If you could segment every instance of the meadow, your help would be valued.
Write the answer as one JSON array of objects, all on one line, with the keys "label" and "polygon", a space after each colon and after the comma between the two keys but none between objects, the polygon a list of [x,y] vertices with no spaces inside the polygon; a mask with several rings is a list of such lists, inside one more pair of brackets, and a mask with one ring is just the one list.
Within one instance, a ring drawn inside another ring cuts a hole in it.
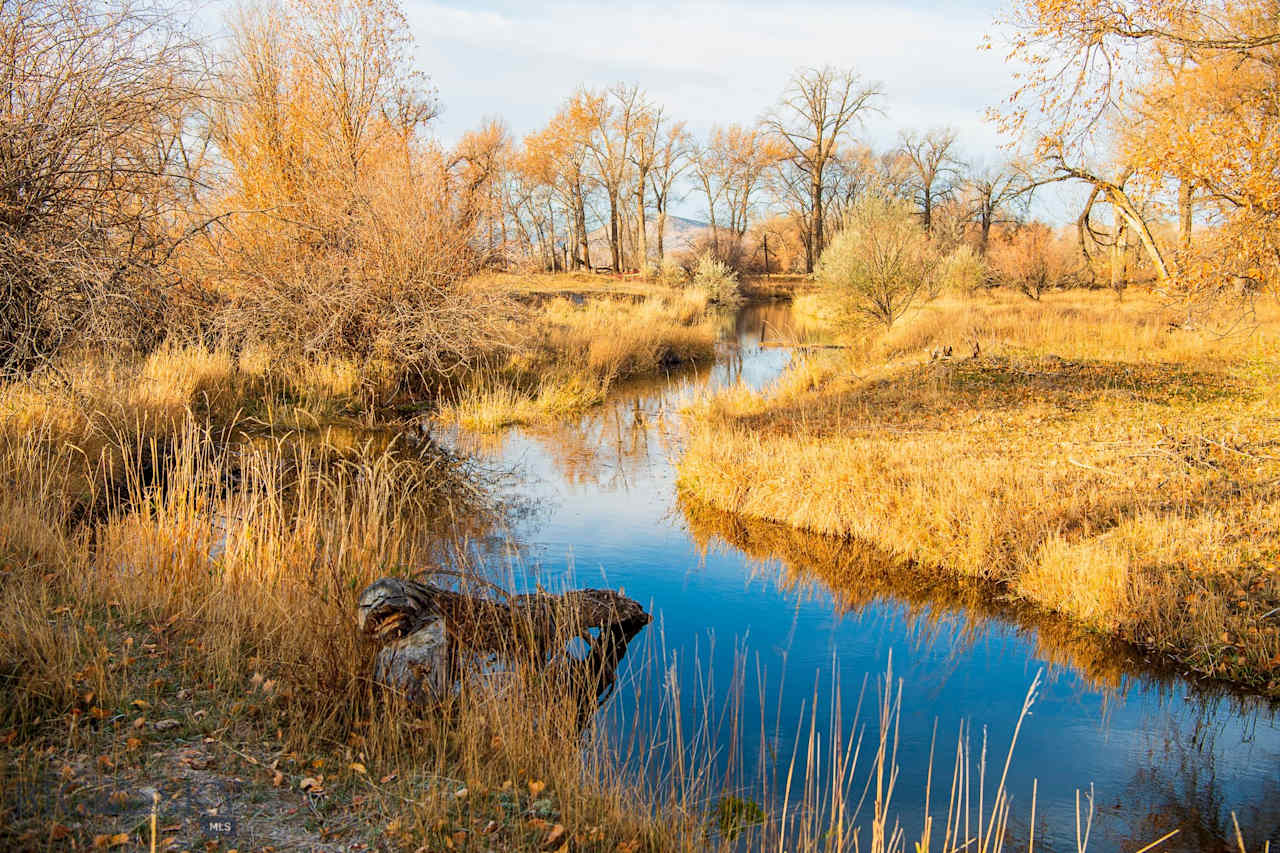
[{"label": "meadow", "polygon": [[689,445],[680,463],[680,491],[692,499],[726,511],[840,538],[857,539],[927,570],[991,580],[1005,593],[1177,661],[1188,670],[1275,694],[1280,688],[1280,583],[1275,567],[1280,540],[1280,421],[1276,417],[1280,310],[1268,300],[1187,322],[1187,316],[1149,294],[1072,291],[1048,294],[1038,301],[997,291],[973,296],[949,296],[915,307],[888,331],[851,332],[845,349],[813,351],[766,393],[732,389],[692,409]]}]

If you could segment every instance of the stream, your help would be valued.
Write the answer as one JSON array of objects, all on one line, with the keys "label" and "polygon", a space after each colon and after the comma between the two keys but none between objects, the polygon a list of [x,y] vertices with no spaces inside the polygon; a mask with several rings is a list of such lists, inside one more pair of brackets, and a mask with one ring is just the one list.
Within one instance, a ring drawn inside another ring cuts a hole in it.
[{"label": "stream", "polygon": [[[799,752],[797,775],[829,773],[830,732],[865,727],[859,768],[852,774],[850,807],[862,794],[877,736],[880,697],[889,666],[894,689],[902,682],[895,760],[901,769],[889,811],[901,821],[909,845],[920,836],[932,748],[931,811],[940,825],[945,817],[958,736],[968,730],[976,792],[978,753],[986,736],[988,806],[1029,688],[1039,674],[1036,699],[1021,727],[1006,786],[1012,795],[1007,849],[1026,849],[1034,780],[1036,850],[1076,850],[1076,796],[1095,807],[1089,850],[1135,850],[1175,829],[1179,832],[1158,850],[1234,850],[1233,812],[1251,851],[1280,844],[1280,717],[1274,704],[1183,679],[1131,649],[1005,602],[976,584],[889,571],[868,549],[680,504],[675,488],[683,402],[739,381],[761,389],[785,370],[792,357],[787,304],[749,305],[723,320],[716,364],[614,389],[606,403],[570,423],[507,430],[494,438],[454,434],[452,439],[493,466],[517,474],[512,490],[525,509],[485,547],[485,559],[504,562],[528,584],[620,587],[655,615],[624,661],[617,693],[600,718],[622,761],[659,781],[670,771],[701,774],[768,809],[781,808],[791,756]],[[857,815],[857,824],[870,823],[870,798]],[[822,735],[816,753],[807,751],[811,729]]]}]

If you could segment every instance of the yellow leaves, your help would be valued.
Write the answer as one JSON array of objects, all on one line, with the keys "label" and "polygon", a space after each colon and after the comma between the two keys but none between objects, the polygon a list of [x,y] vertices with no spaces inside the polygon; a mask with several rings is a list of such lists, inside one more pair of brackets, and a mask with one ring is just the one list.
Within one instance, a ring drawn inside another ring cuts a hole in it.
[{"label": "yellow leaves", "polygon": [[324,779],[323,774],[315,777],[304,777],[299,783],[299,790],[314,796],[323,796],[325,792],[323,783]]},{"label": "yellow leaves", "polygon": [[349,769],[359,775],[368,775],[368,771],[364,764],[357,762],[353,762],[349,765]]},{"label": "yellow leaves", "polygon": [[128,833],[122,832],[111,835],[103,834],[94,836],[92,843],[93,849],[107,849],[125,845],[129,843],[130,837]]},{"label": "yellow leaves", "polygon": [[536,797],[545,789],[546,783],[540,780],[530,780],[528,783],[528,789],[532,797]]}]

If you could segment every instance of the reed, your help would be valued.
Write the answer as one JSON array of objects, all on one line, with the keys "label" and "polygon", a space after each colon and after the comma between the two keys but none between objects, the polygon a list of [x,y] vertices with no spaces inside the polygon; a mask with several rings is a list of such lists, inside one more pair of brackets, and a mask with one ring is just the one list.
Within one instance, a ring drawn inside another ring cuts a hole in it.
[{"label": "reed", "polygon": [[[931,799],[924,824],[907,828],[895,819],[902,788],[934,781],[901,778],[897,763],[901,684],[888,672],[867,708],[811,703],[806,726],[788,733],[743,718],[741,688],[718,693],[709,678],[682,684],[658,632],[650,631],[632,666],[637,725],[618,734],[606,725],[579,730],[577,706],[537,671],[513,667],[505,677],[467,681],[453,700],[426,713],[414,713],[369,683],[370,656],[353,625],[354,598],[364,584],[382,574],[445,563],[476,574],[452,542],[460,519],[482,527],[487,505],[456,460],[419,449],[284,435],[243,441],[226,429],[190,417],[167,442],[131,430],[112,433],[123,489],[106,496],[107,512],[77,519],[76,503],[60,490],[84,455],[67,444],[52,452],[47,434],[5,435],[0,454],[6,482],[0,526],[0,728],[0,800],[9,812],[0,836],[16,847],[32,846],[51,831],[90,846],[98,833],[145,844],[150,802],[135,807],[126,793],[109,811],[76,790],[131,790],[164,777],[202,748],[218,774],[239,776],[253,796],[267,799],[280,844],[312,845],[317,827],[288,818],[289,809],[314,809],[320,828],[382,836],[407,847],[613,850],[859,849],[996,850],[1009,837],[1010,793],[966,728],[958,732],[948,805]],[[174,805],[161,803],[158,824],[175,821]],[[41,794],[64,790],[67,810]],[[168,732],[152,724],[161,717],[176,721]]]}]

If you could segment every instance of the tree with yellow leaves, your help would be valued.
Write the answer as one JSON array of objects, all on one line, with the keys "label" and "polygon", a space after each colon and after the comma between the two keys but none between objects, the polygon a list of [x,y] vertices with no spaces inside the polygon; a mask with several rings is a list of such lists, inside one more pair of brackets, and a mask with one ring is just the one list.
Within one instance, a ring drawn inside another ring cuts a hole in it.
[{"label": "tree with yellow leaves", "polygon": [[[1122,230],[1136,235],[1160,280],[1194,292],[1216,291],[1241,280],[1277,279],[1280,212],[1280,150],[1271,132],[1280,120],[1280,7],[1269,0],[1021,0],[1008,18],[1016,33],[1010,54],[1027,68],[1002,120],[1007,130],[1030,137],[1036,158],[1048,168],[1045,180],[1079,180],[1091,185],[1090,203],[1108,202],[1117,214],[1112,238],[1119,241]],[[1160,242],[1149,220],[1172,206],[1178,211],[1180,238],[1176,251]],[[1209,252],[1192,252],[1193,202],[1206,222],[1215,226]]]}]

